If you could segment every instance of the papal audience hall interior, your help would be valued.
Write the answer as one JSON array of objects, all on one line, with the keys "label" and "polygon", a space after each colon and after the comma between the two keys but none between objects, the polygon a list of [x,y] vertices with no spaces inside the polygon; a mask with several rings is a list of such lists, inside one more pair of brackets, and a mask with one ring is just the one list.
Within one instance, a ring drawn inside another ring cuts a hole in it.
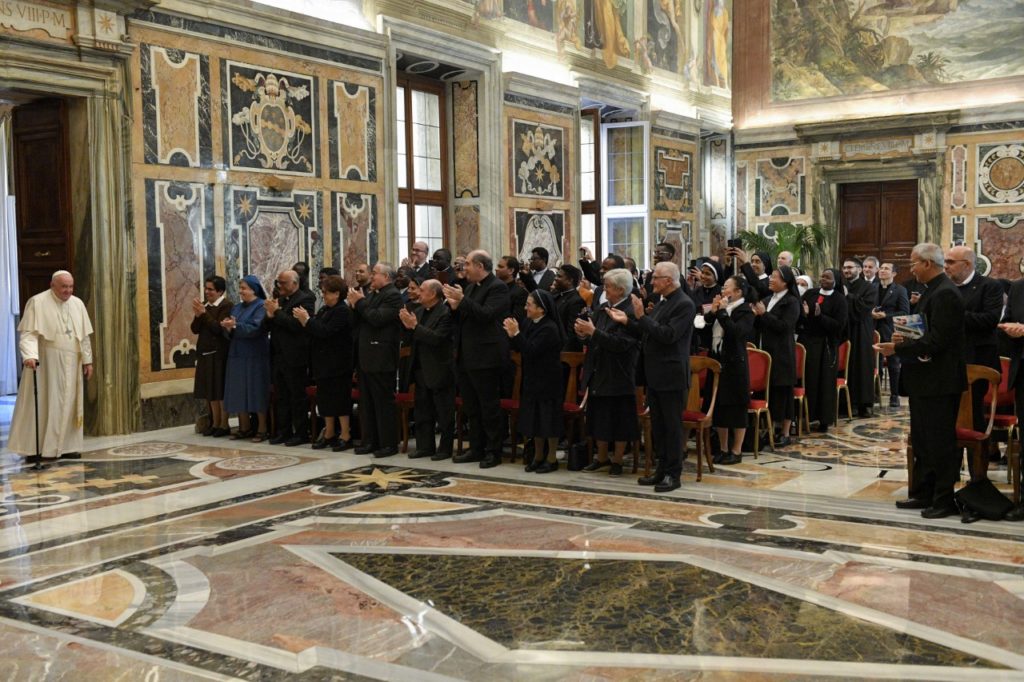
[{"label": "papal audience hall interior", "polygon": [[1024,396],[1024,2],[999,0],[0,0],[0,678],[11,680],[579,680],[1024,680],[1024,547],[1019,424]]}]

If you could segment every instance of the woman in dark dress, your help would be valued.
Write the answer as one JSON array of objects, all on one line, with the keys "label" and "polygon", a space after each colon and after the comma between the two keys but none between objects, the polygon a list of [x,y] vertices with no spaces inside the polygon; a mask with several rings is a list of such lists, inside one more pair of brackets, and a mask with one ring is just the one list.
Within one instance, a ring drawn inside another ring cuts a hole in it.
[{"label": "woman in dark dress", "polygon": [[[705,315],[705,323],[712,328],[711,357],[719,361],[722,365],[718,393],[713,415],[713,425],[717,428],[719,440],[723,451],[715,456],[715,463],[730,465],[740,463],[742,459],[741,449],[746,430],[748,405],[750,400],[748,363],[746,343],[752,339],[754,326],[754,316],[745,298],[746,283],[742,277],[734,276],[727,279],[719,296],[713,300],[710,311]],[[732,431],[732,440],[728,439]]]},{"label": "woman in dark dress", "polygon": [[[608,314],[604,308],[613,307],[620,309],[632,320],[633,313],[629,295],[633,288],[633,278],[627,269],[615,268],[604,274],[604,288],[607,304],[595,312],[592,319],[577,319],[574,328],[576,334],[583,339],[587,350],[583,369],[582,384],[587,390],[586,422],[589,435],[597,442],[597,456],[583,471],[592,472],[608,467],[610,475],[621,475],[626,445],[640,437],[636,406],[636,369],[640,346],[639,340],[632,335],[628,325],[616,323]],[[614,443],[614,453],[609,460],[609,443]]]},{"label": "woman in dark dress", "polygon": [[839,269],[830,269],[822,272],[819,281],[819,288],[811,288],[803,295],[802,314],[799,325],[799,341],[806,347],[805,372],[804,381],[810,422],[818,421],[818,431],[825,433],[834,421],[836,409],[837,348],[845,340],[845,329],[848,317],[846,298],[840,289],[836,290],[837,283],[841,282]]},{"label": "woman in dark dress", "polygon": [[[526,470],[542,474],[556,471],[558,467],[556,456],[557,444],[564,431],[562,419],[563,385],[558,379],[562,374],[560,355],[564,340],[553,296],[547,291],[535,289],[528,295],[525,307],[526,318],[522,330],[514,317],[505,318],[503,326],[510,339],[510,348],[520,352],[522,360],[522,381],[518,427],[520,432],[533,440],[534,459],[526,465]],[[545,461],[545,440],[548,454]]]},{"label": "woman in dark dress", "polygon": [[793,389],[796,383],[795,336],[801,310],[795,275],[790,267],[783,266],[773,272],[769,279],[770,298],[753,304],[752,309],[756,319],[757,346],[769,353],[772,359],[769,393],[769,405],[773,422],[780,427],[780,435],[775,437],[775,446],[787,446],[790,442],[789,433],[795,411]]},{"label": "woman in dark dress", "polygon": [[212,276],[205,279],[204,292],[205,303],[198,298],[193,300],[192,307],[195,316],[191,324],[191,331],[198,336],[196,348],[198,356],[194,382],[194,398],[207,400],[211,418],[210,427],[203,432],[204,436],[221,437],[230,434],[228,414],[225,410],[223,401],[226,366],[230,340],[219,323],[230,315],[233,305],[225,296],[226,282],[221,276]]},{"label": "woman in dark dress", "polygon": [[325,427],[313,445],[312,449],[323,449],[330,446],[336,453],[351,447],[350,419],[352,408],[353,344],[351,318],[351,313],[344,301],[347,294],[347,283],[339,276],[328,276],[322,285],[324,304],[312,319],[301,305],[293,309],[293,314],[311,338],[311,368],[317,391],[317,410],[324,419]]},{"label": "woman in dark dress", "polygon": [[[239,283],[240,302],[233,307],[230,316],[221,322],[221,326],[230,336],[224,395],[225,409],[228,413],[237,413],[239,417],[239,429],[233,438],[238,439],[252,436],[252,442],[261,442],[267,438],[267,414],[270,386],[270,351],[268,334],[263,328],[262,323],[266,315],[264,304],[266,294],[256,275],[247,275]],[[257,413],[258,427],[253,431],[250,413]]]}]

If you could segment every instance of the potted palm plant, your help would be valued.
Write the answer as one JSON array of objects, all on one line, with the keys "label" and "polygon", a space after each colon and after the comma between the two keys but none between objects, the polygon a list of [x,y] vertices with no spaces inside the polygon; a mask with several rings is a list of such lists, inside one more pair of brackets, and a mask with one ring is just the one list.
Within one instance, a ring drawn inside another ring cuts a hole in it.
[{"label": "potted palm plant", "polygon": [[769,254],[773,263],[781,251],[789,251],[794,254],[794,263],[804,272],[819,272],[823,267],[827,267],[832,231],[828,226],[816,223],[798,225],[791,223],[772,223],[774,238],[752,231],[740,231],[736,235],[742,242],[747,251],[762,251]]}]

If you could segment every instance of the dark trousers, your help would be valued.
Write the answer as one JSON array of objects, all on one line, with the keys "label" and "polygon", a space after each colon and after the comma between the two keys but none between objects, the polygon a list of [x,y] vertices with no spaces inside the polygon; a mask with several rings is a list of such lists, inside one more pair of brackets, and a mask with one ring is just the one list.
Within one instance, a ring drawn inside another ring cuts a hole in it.
[{"label": "dark trousers", "polygon": [[472,454],[500,458],[502,435],[500,400],[500,393],[502,368],[491,368],[468,371],[459,367],[458,384],[463,401],[463,411],[468,419],[470,448]]},{"label": "dark trousers", "polygon": [[359,374],[360,402],[359,413],[363,445],[377,448],[398,447],[398,415],[394,396],[396,375],[394,371],[382,372],[366,372],[360,369]]},{"label": "dark trousers", "polygon": [[953,489],[959,478],[962,450],[956,445],[956,425],[960,394],[937,396],[910,396],[911,440],[914,458],[914,478],[909,485],[909,497],[925,501],[938,508],[954,506]]},{"label": "dark trousers", "polygon": [[896,355],[892,355],[885,359],[889,379],[890,393],[891,397],[898,397],[899,393],[899,382],[901,367],[901,359]]},{"label": "dark trousers", "polygon": [[669,390],[661,391],[648,389],[647,398],[650,409],[652,443],[657,461],[657,473],[677,478],[681,476],[684,449],[682,414],[686,403],[686,392],[679,390]]},{"label": "dark trousers", "polygon": [[282,362],[275,362],[273,366],[273,383],[276,394],[275,412],[278,434],[285,434],[291,432],[294,436],[307,437],[308,421],[307,403],[305,389],[307,385],[308,371],[306,367],[294,367],[282,366]]},{"label": "dark trousers", "polygon": [[416,370],[415,375],[416,388],[414,409],[416,448],[418,452],[435,454],[435,424],[440,430],[441,436],[438,450],[442,453],[451,454],[453,437],[455,406],[455,388],[453,382],[440,389],[431,389],[427,387],[421,370]]}]

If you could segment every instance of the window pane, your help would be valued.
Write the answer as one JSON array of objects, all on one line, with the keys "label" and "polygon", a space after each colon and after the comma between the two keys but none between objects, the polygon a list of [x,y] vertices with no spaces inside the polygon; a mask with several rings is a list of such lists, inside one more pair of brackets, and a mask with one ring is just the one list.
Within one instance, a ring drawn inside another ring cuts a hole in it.
[{"label": "window pane", "polygon": [[624,257],[630,256],[635,259],[639,268],[645,268],[647,262],[644,236],[645,220],[642,216],[609,218],[607,222],[608,228],[608,252],[616,253]]},{"label": "window pane", "polygon": [[596,195],[596,186],[595,161],[594,124],[592,119],[584,118],[581,122],[580,164],[581,168],[581,201],[588,201],[594,200]]},{"label": "window pane", "polygon": [[409,244],[408,205],[404,203],[399,203],[397,211],[398,240],[396,253],[401,254],[405,254],[409,248]]},{"label": "window pane", "polygon": [[440,98],[435,94],[412,90],[413,106],[413,143],[414,165],[414,187],[418,189],[441,190],[441,133],[439,125],[439,116]]},{"label": "window pane", "polygon": [[642,126],[633,127],[608,129],[607,141],[608,145],[606,167],[608,180],[607,187],[607,206],[644,205],[644,192],[645,170],[643,161],[644,155],[644,130]]},{"label": "window pane", "polygon": [[399,86],[396,90],[396,103],[397,119],[400,123],[406,121],[405,110],[405,89]]},{"label": "window pane", "polygon": [[434,241],[443,242],[443,225],[442,218],[443,212],[441,206],[417,205],[415,209],[416,215],[416,238],[430,243]]},{"label": "window pane", "polygon": [[593,255],[597,258],[600,258],[602,254],[597,254],[596,243],[596,216],[593,214],[581,214],[581,247],[588,247]]}]

